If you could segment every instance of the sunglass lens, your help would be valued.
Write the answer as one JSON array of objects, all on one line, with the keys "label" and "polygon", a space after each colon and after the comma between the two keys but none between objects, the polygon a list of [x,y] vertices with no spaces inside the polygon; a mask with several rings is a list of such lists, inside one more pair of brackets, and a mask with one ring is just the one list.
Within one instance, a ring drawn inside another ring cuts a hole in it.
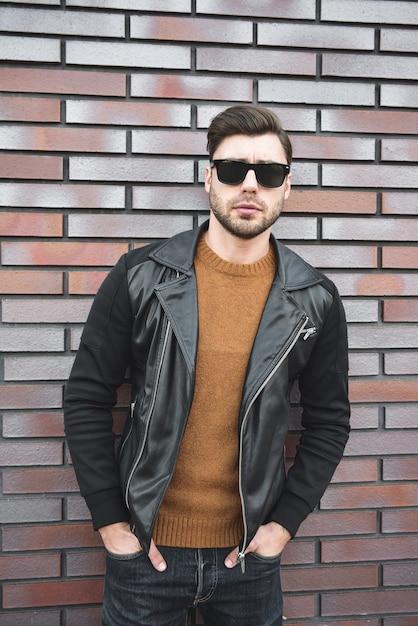
[{"label": "sunglass lens", "polygon": [[283,183],[285,176],[285,172],[283,167],[279,164],[273,163],[267,164],[258,164],[257,167],[258,171],[257,174],[257,178],[260,184],[263,186],[271,188],[276,187],[280,187]]},{"label": "sunglass lens", "polygon": [[220,181],[226,184],[237,184],[243,181],[245,177],[247,171],[246,164],[242,162],[236,161],[229,161],[221,161],[217,163],[217,169],[218,177]]}]

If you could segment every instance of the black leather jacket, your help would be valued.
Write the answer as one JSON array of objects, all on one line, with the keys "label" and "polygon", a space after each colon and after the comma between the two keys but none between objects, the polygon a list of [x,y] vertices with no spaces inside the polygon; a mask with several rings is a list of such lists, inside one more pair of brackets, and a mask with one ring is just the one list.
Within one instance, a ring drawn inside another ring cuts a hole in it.
[{"label": "black leather jacket", "polygon": [[[65,427],[72,458],[82,494],[86,499],[96,528],[122,520],[130,520],[143,548],[149,549],[154,523],[174,468],[193,397],[198,330],[196,278],[193,263],[197,240],[206,226],[133,251],[123,256],[105,280],[94,301],[66,390],[65,403]],[[249,361],[239,417],[239,483],[245,532],[240,547],[244,550],[261,524],[274,520],[283,525],[294,535],[301,522],[318,503],[342,455],[349,434],[349,407],[347,391],[347,346],[345,317],[340,299],[333,283],[291,251],[272,238],[277,251],[278,269],[260,323]],[[295,379],[299,380],[303,432],[293,467],[286,477],[284,449],[290,416],[290,395]],[[126,422],[119,455],[115,455],[111,411],[129,365],[132,385],[131,413]]]}]

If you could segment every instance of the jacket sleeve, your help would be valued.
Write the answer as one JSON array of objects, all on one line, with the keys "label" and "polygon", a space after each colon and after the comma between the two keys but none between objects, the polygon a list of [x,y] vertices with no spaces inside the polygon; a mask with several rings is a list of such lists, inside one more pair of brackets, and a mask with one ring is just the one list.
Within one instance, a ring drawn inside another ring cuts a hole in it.
[{"label": "jacket sleeve", "polygon": [[67,439],[81,493],[85,498],[91,513],[95,529],[119,521],[129,521],[129,516],[123,500],[119,484],[119,474],[115,455],[112,410],[117,400],[117,390],[124,380],[130,359],[130,341],[133,318],[128,294],[125,259],[123,256],[104,281],[95,298],[82,334],[81,343],[66,387],[64,403],[64,420]]},{"label": "jacket sleeve", "polygon": [[293,537],[305,517],[315,508],[332,478],[334,472],[341,459],[349,434],[350,409],[348,395],[348,357],[347,330],[344,310],[338,293],[334,285],[326,279],[325,284],[334,296],[328,314],[306,366],[299,376],[300,401],[302,408],[302,423],[303,429],[293,465],[289,472],[285,486],[271,519],[278,522],[288,529]]}]

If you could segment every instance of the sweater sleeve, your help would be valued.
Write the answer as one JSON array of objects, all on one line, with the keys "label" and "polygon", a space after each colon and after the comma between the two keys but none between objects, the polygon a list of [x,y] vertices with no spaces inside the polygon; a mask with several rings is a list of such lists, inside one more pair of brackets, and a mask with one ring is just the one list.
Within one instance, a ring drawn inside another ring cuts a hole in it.
[{"label": "sweater sleeve", "polygon": [[350,410],[348,396],[348,353],[346,321],[343,306],[335,286],[327,280],[327,286],[333,293],[333,300],[329,312],[314,349],[306,366],[299,376],[299,385],[301,397],[303,431],[298,445],[294,463],[289,472],[284,489],[270,519],[279,522],[294,536],[303,520],[315,508],[332,478],[334,472],[341,459],[349,434],[349,424]]},{"label": "sweater sleeve", "polygon": [[117,390],[124,380],[130,359],[130,342],[133,319],[127,286],[125,258],[123,256],[104,281],[95,298],[83,332],[79,349],[66,387],[64,403],[64,419],[66,436],[81,493],[85,499],[92,515],[93,524],[96,529],[115,522],[129,520],[129,515],[123,500],[119,484],[119,475],[115,452],[112,412],[117,400]]}]

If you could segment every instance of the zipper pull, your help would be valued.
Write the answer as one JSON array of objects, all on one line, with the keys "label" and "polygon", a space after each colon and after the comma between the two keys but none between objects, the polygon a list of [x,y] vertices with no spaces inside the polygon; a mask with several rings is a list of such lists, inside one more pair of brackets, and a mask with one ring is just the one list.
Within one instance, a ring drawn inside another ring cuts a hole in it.
[{"label": "zipper pull", "polygon": [[237,561],[240,565],[242,574],[246,573],[245,572],[245,556],[244,552],[239,552],[237,556]]},{"label": "zipper pull", "polygon": [[315,334],[316,334],[317,330],[316,327],[312,327],[307,329],[303,337],[304,342],[305,341],[311,336]]}]

